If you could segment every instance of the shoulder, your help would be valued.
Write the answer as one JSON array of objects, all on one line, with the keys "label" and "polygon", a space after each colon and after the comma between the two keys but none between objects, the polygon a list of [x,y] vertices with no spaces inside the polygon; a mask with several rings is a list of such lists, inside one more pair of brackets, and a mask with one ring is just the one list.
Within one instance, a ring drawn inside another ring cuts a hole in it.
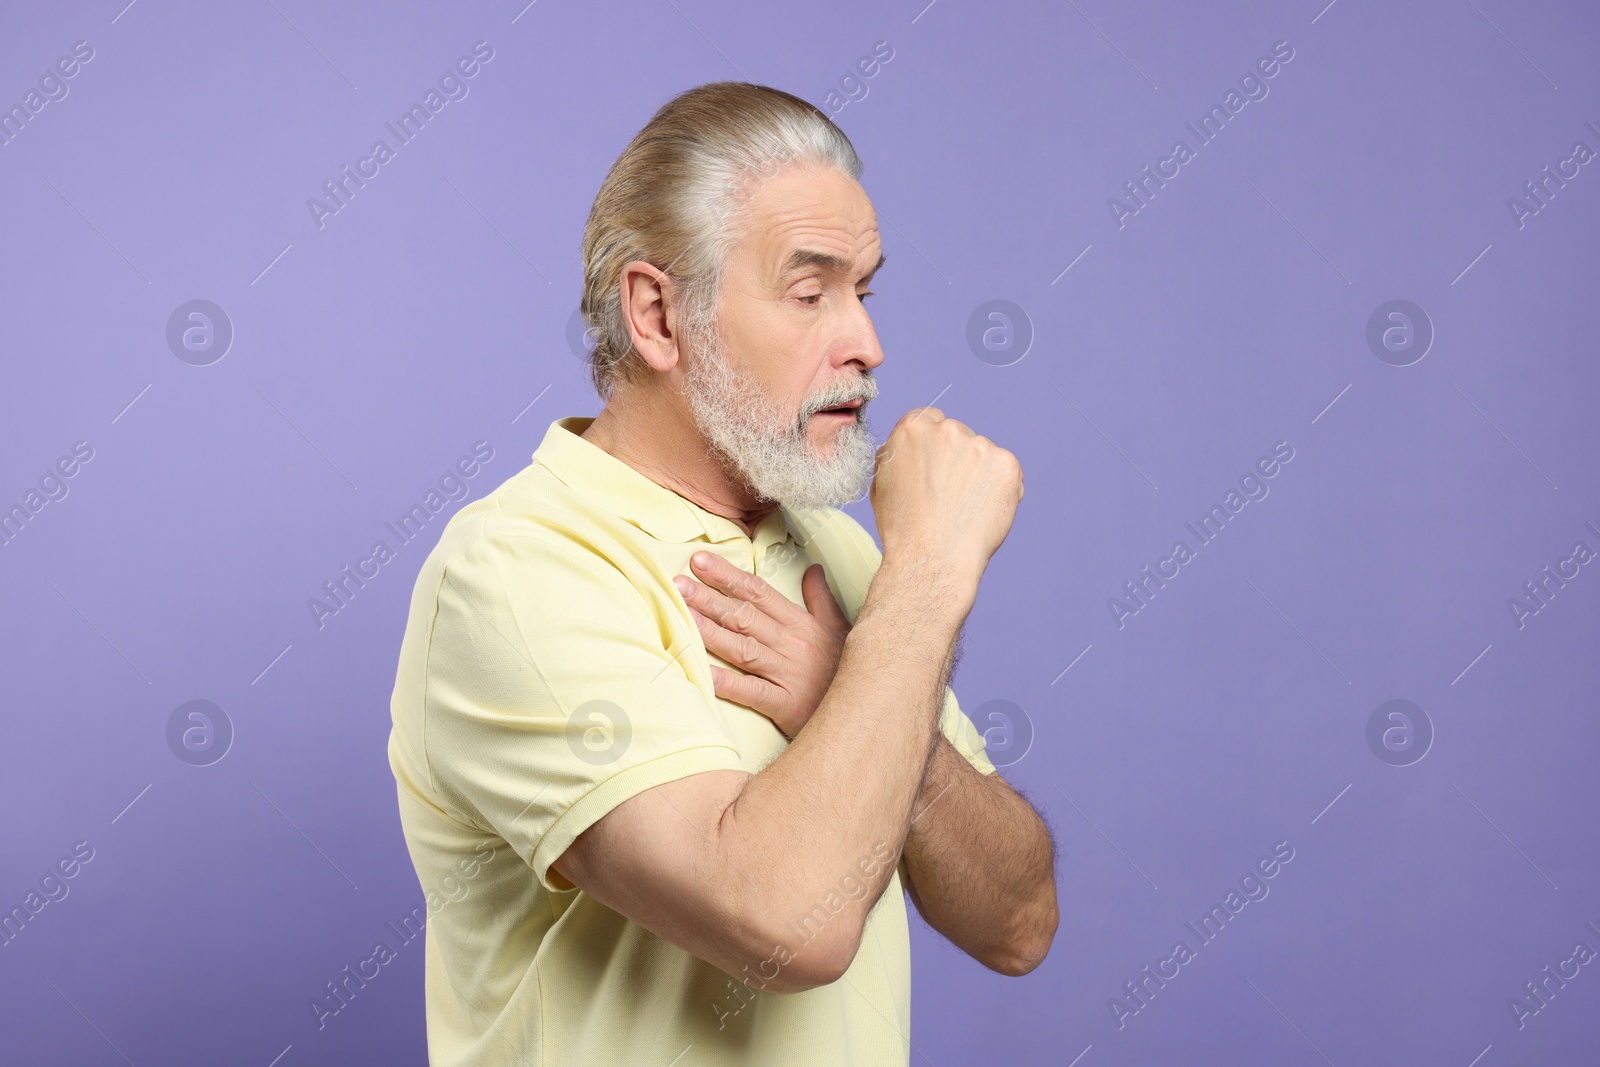
[{"label": "shoulder", "polygon": [[480,498],[463,507],[448,521],[428,558],[440,566],[489,559],[510,563],[520,558],[536,561],[602,560],[603,554],[594,550],[604,543],[607,524],[594,506],[537,463],[531,463]]},{"label": "shoulder", "polygon": [[628,553],[612,523],[593,513],[594,507],[535,462],[509,478],[486,495],[466,504],[448,521],[422,563],[413,588],[413,610],[436,607],[453,592],[481,610],[492,604],[519,616],[553,617],[550,606],[605,603],[626,614],[641,606],[637,592],[616,563]]}]

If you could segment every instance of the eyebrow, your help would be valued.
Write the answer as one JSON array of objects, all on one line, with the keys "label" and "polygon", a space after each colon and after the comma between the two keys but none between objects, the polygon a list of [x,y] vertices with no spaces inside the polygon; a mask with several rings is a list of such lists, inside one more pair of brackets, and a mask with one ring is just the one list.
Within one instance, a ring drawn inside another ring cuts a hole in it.
[{"label": "eyebrow", "polygon": [[[805,268],[810,267],[841,274],[851,269],[849,261],[832,253],[820,250],[807,248],[800,248],[792,252],[784,264],[781,275],[785,278]],[[864,282],[870,280],[886,261],[886,255],[881,253],[878,261],[860,280]]]}]

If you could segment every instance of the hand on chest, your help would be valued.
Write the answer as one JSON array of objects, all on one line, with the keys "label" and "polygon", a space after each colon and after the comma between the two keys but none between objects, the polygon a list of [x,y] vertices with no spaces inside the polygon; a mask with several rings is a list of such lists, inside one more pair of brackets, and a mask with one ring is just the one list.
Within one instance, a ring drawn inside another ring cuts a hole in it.
[{"label": "hand on chest", "polygon": [[[696,551],[710,551],[742,571],[756,575],[795,605],[805,607],[800,581],[813,559],[790,539],[765,542],[733,541],[709,544],[702,542],[682,546],[682,559],[673,561],[678,568],[671,573],[693,575],[688,558]],[[715,694],[711,693],[714,706],[740,756],[742,767],[752,773],[758,773],[787,747],[788,740],[780,729],[765,714]],[[743,669],[707,647],[698,630],[693,630],[689,649],[684,656],[684,666],[691,676],[702,675],[711,689],[709,664],[736,673]]]}]

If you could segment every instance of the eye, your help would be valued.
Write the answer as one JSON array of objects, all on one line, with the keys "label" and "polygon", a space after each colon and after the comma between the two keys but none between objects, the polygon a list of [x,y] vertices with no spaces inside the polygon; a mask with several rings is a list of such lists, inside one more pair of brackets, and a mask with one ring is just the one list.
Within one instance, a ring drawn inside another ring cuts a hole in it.
[{"label": "eye", "polygon": [[818,293],[796,298],[810,306],[816,306],[815,301],[820,301],[822,294]]},{"label": "eye", "polygon": [[858,294],[859,299],[864,303],[867,297],[877,295],[870,291],[869,291]]}]

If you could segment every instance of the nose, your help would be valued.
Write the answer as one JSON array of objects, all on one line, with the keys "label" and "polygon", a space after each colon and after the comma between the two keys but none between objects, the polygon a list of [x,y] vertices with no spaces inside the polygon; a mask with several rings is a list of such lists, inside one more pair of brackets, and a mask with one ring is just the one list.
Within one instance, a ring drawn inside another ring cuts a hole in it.
[{"label": "nose", "polygon": [[858,302],[859,312],[850,321],[847,338],[840,345],[835,363],[842,368],[854,365],[858,374],[876,369],[885,358],[866,308]]}]

